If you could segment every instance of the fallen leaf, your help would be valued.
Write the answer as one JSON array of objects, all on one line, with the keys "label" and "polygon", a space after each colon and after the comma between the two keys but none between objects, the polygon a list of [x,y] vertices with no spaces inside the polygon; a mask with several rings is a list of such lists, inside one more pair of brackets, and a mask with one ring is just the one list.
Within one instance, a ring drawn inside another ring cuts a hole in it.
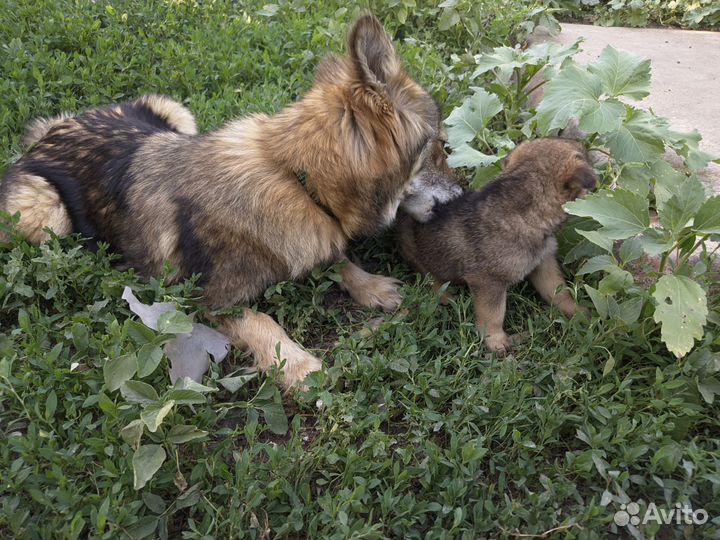
[{"label": "fallen leaf", "polygon": [[[188,333],[181,333],[175,338],[165,344],[164,351],[170,362],[169,372],[171,383],[183,377],[188,377],[197,382],[201,382],[210,365],[210,355],[216,363],[221,362],[229,352],[230,344],[227,338],[219,332],[205,325],[198,323],[192,323],[192,331]],[[177,309],[174,303],[154,303],[150,305],[143,304],[134,295],[130,287],[126,286],[121,297],[128,302],[131,311],[139,316],[145,325],[154,330],[158,330],[158,321],[163,314]]]},{"label": "fallen leaf", "polygon": [[154,330],[158,330],[158,320],[161,314],[177,309],[174,303],[154,303],[151,305],[144,304],[137,299],[129,286],[125,286],[122,296],[122,298],[128,302],[130,310],[134,313],[139,316],[143,324]]}]

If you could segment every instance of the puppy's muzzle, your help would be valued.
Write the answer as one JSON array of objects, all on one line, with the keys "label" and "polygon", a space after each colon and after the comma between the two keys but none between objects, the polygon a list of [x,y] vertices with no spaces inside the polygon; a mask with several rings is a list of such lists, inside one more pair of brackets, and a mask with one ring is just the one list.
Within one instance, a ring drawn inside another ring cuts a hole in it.
[{"label": "puppy's muzzle", "polygon": [[582,189],[589,191],[593,190],[597,184],[597,176],[594,170],[588,166],[586,166],[581,168],[578,172],[577,177],[578,183]]}]

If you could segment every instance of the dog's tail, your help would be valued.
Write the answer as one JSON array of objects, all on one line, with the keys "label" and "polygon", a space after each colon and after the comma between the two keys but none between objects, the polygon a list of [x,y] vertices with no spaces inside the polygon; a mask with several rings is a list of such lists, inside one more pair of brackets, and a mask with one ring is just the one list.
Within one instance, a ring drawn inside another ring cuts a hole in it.
[{"label": "dog's tail", "polygon": [[62,113],[58,115],[50,118],[38,118],[30,122],[26,128],[25,134],[22,139],[22,145],[25,150],[27,150],[41,140],[52,128],[73,117],[73,115],[66,113]]},{"label": "dog's tail", "polygon": [[97,232],[88,219],[85,204],[82,188],[78,180],[41,162],[35,162],[23,165],[24,171],[42,178],[56,190],[70,218],[74,232],[78,233],[87,238],[86,247],[93,251],[98,251]]}]

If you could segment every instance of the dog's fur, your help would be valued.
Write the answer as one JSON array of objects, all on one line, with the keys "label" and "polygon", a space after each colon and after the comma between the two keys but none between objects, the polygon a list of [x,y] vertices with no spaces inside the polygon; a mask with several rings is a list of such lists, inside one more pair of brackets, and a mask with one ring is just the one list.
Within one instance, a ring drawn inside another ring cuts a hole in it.
[{"label": "dog's fur", "polygon": [[435,215],[426,223],[419,223],[408,215],[401,215],[399,221],[399,240],[402,255],[419,271],[432,274],[437,285],[447,282],[467,283],[473,296],[477,326],[485,335],[485,343],[489,349],[503,354],[511,346],[511,339],[503,330],[507,288],[528,276],[540,295],[568,316],[572,316],[580,309],[568,291],[562,288],[565,283],[556,258],[557,244],[555,234],[565,219],[563,204],[581,196],[596,184],[596,176],[581,144],[567,139],[547,138],[523,142],[506,159],[503,174],[479,191],[467,193],[435,208]]},{"label": "dog's fur", "polygon": [[[20,212],[19,231],[37,243],[47,238],[46,227],[58,234],[77,232],[107,242],[122,255],[125,264],[145,275],[159,274],[165,261],[171,262],[183,278],[199,272],[207,306],[218,308],[251,301],[276,281],[298,278],[317,265],[343,260],[348,240],[373,233],[393,221],[401,201],[425,183],[452,186],[443,151],[440,110],[433,98],[406,74],[382,25],[371,15],[362,16],[349,31],[347,56],[326,58],[317,68],[315,85],[302,99],[273,116],[256,114],[232,122],[211,133],[199,136],[191,112],[165,96],[147,95],[133,102],[93,109],[81,114],[33,122],[25,138],[26,153],[6,174],[0,188],[0,209],[11,213]],[[292,386],[321,363],[293,342],[269,316],[246,311],[244,318],[221,320],[221,327],[235,344],[249,348],[261,369],[278,362],[274,347],[280,342],[282,359],[287,359],[285,383]],[[367,273],[349,262],[343,269],[344,288],[361,304],[391,310],[401,303],[396,280]],[[406,209],[420,220],[428,219],[435,200],[446,200],[450,195],[435,187],[430,196],[417,196]]]}]

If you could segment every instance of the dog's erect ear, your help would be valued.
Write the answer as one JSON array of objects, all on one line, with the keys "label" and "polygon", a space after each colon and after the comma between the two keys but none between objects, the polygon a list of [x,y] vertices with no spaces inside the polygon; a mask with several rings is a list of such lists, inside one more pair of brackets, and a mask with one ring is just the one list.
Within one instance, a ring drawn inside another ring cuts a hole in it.
[{"label": "dog's erect ear", "polygon": [[348,52],[355,68],[357,77],[363,82],[373,87],[382,87],[400,72],[400,62],[389,37],[379,20],[370,13],[359,18],[354,24],[348,35]]}]

